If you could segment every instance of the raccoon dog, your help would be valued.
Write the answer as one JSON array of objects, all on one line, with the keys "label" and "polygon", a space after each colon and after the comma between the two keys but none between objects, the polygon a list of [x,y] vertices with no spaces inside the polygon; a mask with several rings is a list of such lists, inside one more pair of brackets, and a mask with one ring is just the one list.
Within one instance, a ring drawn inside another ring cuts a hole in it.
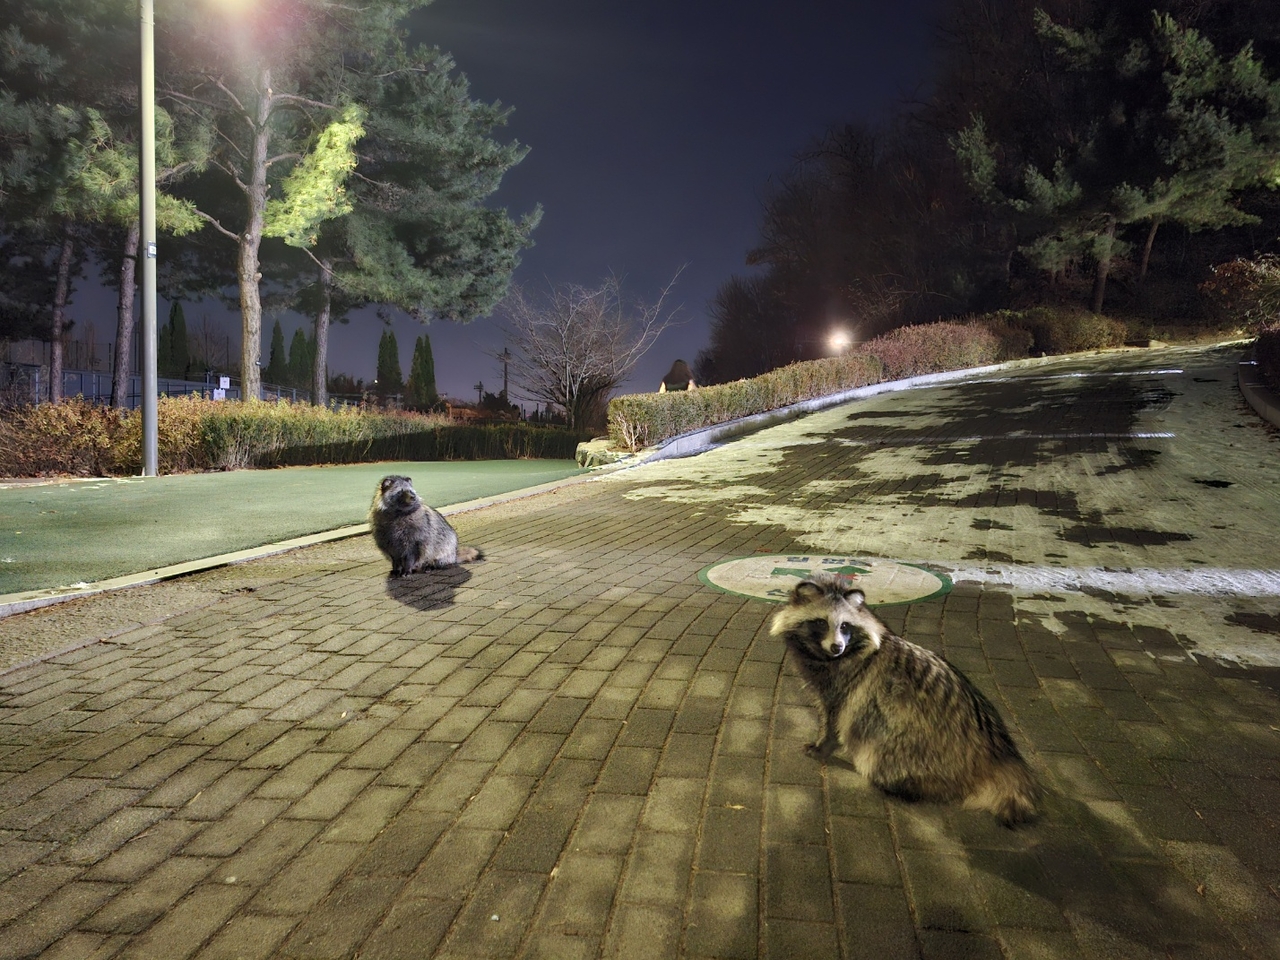
[{"label": "raccoon dog", "polygon": [[482,552],[476,547],[459,547],[457,533],[440,513],[422,501],[414,489],[410,477],[392,475],[381,479],[370,509],[369,520],[375,543],[392,562],[391,576],[396,577],[483,558]]},{"label": "raccoon dog", "polygon": [[783,637],[803,677],[818,697],[822,733],[805,751],[823,760],[844,747],[857,770],[884,792],[907,799],[962,801],[966,807],[990,811],[1008,827],[1035,817],[1039,789],[994,705],[959,671],[936,654],[896,636],[865,605],[865,594],[836,577],[822,574],[795,585],[787,605],[772,617],[771,634]]}]

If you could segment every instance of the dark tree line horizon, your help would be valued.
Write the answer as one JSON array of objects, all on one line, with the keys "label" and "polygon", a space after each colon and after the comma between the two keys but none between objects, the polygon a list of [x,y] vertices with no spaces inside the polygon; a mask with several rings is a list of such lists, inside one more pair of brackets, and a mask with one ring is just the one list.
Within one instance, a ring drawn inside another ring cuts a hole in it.
[{"label": "dark tree line horizon", "polygon": [[1214,264],[1280,250],[1280,23],[1267,0],[949,0],[937,26],[931,95],[905,105],[885,125],[842,124],[822,132],[766,190],[759,242],[746,255],[748,271],[727,279],[710,304],[711,336],[695,365],[699,383],[724,382],[825,354],[829,333],[841,327],[861,342],[899,326],[1011,308],[1050,304],[1173,323],[1202,321],[1206,307],[1196,289]]}]

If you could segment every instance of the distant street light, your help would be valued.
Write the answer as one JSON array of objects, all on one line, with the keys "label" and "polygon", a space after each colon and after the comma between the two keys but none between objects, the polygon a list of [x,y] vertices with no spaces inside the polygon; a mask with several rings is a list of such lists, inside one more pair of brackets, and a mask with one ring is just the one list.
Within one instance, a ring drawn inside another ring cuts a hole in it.
[{"label": "distant street light", "polygon": [[832,331],[828,338],[828,344],[830,349],[838,355],[844,353],[853,341],[852,337],[848,331],[843,329],[839,329]]},{"label": "distant street light", "polygon": [[141,55],[139,92],[141,137],[140,158],[140,234],[142,255],[141,291],[142,357],[142,403],[143,476],[158,476],[158,394],[156,296],[156,217],[154,0],[138,0],[141,32]]}]

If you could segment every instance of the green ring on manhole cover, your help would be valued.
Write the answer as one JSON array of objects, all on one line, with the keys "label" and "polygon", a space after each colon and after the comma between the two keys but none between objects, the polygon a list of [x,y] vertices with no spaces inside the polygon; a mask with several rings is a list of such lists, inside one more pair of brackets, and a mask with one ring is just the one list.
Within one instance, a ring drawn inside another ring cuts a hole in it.
[{"label": "green ring on manhole cover", "polygon": [[701,570],[698,575],[704,584],[731,594],[775,602],[785,602],[795,584],[816,573],[823,572],[843,576],[864,592],[870,605],[881,606],[929,600],[949,593],[952,588],[951,578],[918,565],[889,560],[824,554],[794,555],[756,555],[717,562]]}]

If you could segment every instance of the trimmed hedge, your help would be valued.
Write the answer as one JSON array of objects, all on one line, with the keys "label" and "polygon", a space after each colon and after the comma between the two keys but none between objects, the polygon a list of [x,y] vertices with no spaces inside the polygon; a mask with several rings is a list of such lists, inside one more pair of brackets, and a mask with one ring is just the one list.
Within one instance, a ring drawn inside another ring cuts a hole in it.
[{"label": "trimmed hedge", "polygon": [[592,433],[514,423],[509,425],[454,426],[439,425],[404,433],[361,441],[345,441],[316,446],[290,446],[269,457],[259,457],[254,466],[303,465],[317,463],[352,463],[386,461],[478,460],[501,459],[574,459],[578,444],[591,439]]},{"label": "trimmed hedge", "polygon": [[793,364],[748,380],[666,393],[624,395],[611,400],[608,408],[609,436],[615,444],[633,451],[691,430],[775,409],[800,401],[877,382],[881,379],[881,364],[875,357],[855,352],[846,356]]},{"label": "trimmed hedge", "polygon": [[1033,336],[1032,352],[1048,355],[1071,353],[1123,345],[1127,337],[1127,326],[1120,321],[1079,308],[1059,307],[1038,307],[1014,312],[1010,320],[1011,325],[1028,331]]},{"label": "trimmed hedge", "polygon": [[881,360],[884,380],[899,380],[919,375],[985,365],[995,362],[1007,348],[1005,342],[983,323],[938,322],[933,324],[909,326],[895,329],[865,344],[862,349]]},{"label": "trimmed hedge", "polygon": [[840,357],[796,363],[749,380],[671,393],[629,395],[613,399],[609,406],[609,433],[613,444],[632,451],[663,441],[684,432],[783,407],[793,403],[883,381],[989,364],[1026,355],[1033,335],[1017,323],[1021,315],[1005,311],[999,315],[898,328]]},{"label": "trimmed hedge", "polygon": [[[164,474],[257,467],[409,460],[548,458],[573,459],[577,444],[590,435],[518,423],[485,426],[453,425],[446,417],[345,408],[337,411],[283,401],[217,402],[196,397],[160,398],[157,408],[159,470]],[[78,399],[13,408],[0,421],[0,476],[136,476],[142,464],[141,411],[119,411]]]},{"label": "trimmed hedge", "polygon": [[117,442],[123,430],[124,415],[118,410],[96,406],[78,398],[55,404],[50,403],[6,409],[0,419],[0,475],[11,477],[66,476],[107,476],[116,472]]}]

